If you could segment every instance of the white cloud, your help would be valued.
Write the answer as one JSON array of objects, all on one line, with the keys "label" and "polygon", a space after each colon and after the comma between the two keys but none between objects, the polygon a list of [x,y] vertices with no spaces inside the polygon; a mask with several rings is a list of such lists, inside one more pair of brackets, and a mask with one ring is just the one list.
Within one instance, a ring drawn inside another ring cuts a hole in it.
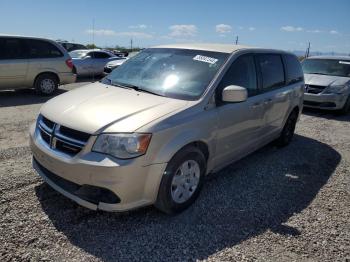
[{"label": "white cloud", "polygon": [[336,35],[334,34],[339,34],[339,32],[335,30],[332,30],[328,33],[332,34]]},{"label": "white cloud", "polygon": [[88,34],[94,34],[97,36],[115,36],[126,37],[137,38],[141,38],[146,39],[153,38],[153,35],[151,34],[140,32],[132,32],[134,31],[126,32],[117,32],[112,30],[106,29],[102,29],[92,30],[90,29],[85,31]]},{"label": "white cloud", "polygon": [[115,31],[107,29],[101,29],[95,30],[89,29],[85,31],[88,34],[94,34],[98,36],[113,36],[117,33]]},{"label": "white cloud", "polygon": [[239,30],[243,30],[245,28],[243,26],[239,26],[238,28]]},{"label": "white cloud", "polygon": [[217,25],[216,26],[216,32],[221,34],[230,33],[232,31],[232,27],[230,25],[224,24],[219,24]]},{"label": "white cloud", "polygon": [[148,28],[148,26],[144,24],[140,24],[136,25],[132,25],[128,27],[131,29],[144,29]]},{"label": "white cloud", "polygon": [[171,37],[194,37],[197,33],[198,30],[196,26],[194,25],[173,25],[168,28],[171,30],[171,31],[169,35]]},{"label": "white cloud", "polygon": [[316,30],[307,30],[307,32],[312,33],[322,33],[322,31],[318,29],[314,29]]},{"label": "white cloud", "polygon": [[299,32],[305,30],[301,27],[288,26],[284,26],[280,28],[282,31],[291,32]]},{"label": "white cloud", "polygon": [[251,31],[255,31],[257,29],[254,27],[249,27],[248,30]]}]

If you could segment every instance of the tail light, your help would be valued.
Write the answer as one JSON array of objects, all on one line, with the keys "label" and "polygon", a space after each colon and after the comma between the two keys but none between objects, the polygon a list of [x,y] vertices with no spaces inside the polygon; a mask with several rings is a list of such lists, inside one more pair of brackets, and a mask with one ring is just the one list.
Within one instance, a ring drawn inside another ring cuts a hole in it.
[{"label": "tail light", "polygon": [[71,69],[73,69],[73,64],[72,59],[68,59],[65,61],[67,66]]}]

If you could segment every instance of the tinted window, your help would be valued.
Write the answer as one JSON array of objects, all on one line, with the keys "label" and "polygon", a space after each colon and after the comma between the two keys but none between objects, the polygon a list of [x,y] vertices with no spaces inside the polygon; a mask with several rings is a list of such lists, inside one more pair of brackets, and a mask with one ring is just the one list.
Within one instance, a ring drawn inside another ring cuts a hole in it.
[{"label": "tinted window", "polygon": [[282,60],[280,55],[270,54],[266,55],[259,55],[258,58],[258,64],[259,64],[262,75],[262,88],[266,90],[267,89],[271,89],[279,87],[284,84],[284,70]]},{"label": "tinted window", "polygon": [[0,38],[0,59],[21,59],[25,58],[25,52],[24,48],[23,41],[22,39],[10,38]]},{"label": "tinted window", "polygon": [[232,64],[224,76],[219,86],[218,93],[219,91],[219,97],[221,97],[221,93],[224,88],[230,85],[234,85],[241,86],[247,88],[249,96],[256,95],[258,90],[257,87],[257,83],[256,70],[255,66],[254,57],[250,55],[243,55],[233,62]]},{"label": "tinted window", "polygon": [[290,84],[298,82],[303,80],[303,73],[300,62],[298,60],[296,56],[290,55],[285,55],[284,57],[285,61],[287,77],[287,83]]},{"label": "tinted window", "polygon": [[48,42],[40,40],[27,40],[27,42],[29,53],[29,57],[32,58],[50,58],[59,57],[63,56],[63,55],[59,49],[52,44]]},{"label": "tinted window", "polygon": [[102,59],[105,58],[109,58],[110,56],[109,54],[102,52],[90,52],[88,55],[94,58]]}]

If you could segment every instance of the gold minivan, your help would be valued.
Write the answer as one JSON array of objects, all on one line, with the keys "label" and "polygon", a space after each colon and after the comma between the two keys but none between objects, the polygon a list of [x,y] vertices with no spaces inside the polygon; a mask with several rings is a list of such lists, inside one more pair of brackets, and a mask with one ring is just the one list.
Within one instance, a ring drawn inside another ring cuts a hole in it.
[{"label": "gold minivan", "polygon": [[43,95],[52,95],[57,89],[59,84],[67,84],[75,82],[76,76],[73,72],[73,66],[72,59],[64,48],[54,41],[46,39],[40,38],[17,36],[8,36],[0,35],[0,89],[12,89],[34,87],[37,93]]},{"label": "gold minivan", "polygon": [[87,208],[109,211],[122,211],[153,204],[159,209],[168,213],[176,213],[188,207],[197,197],[208,173],[215,172],[276,139],[280,145],[286,145],[291,141],[298,118],[303,106],[304,80],[301,66],[296,56],[288,52],[235,45],[209,44],[176,44],[145,49],[118,67],[102,80],[55,97],[43,105],[36,123],[30,128],[30,143],[33,154],[33,166],[40,176],[57,191]]}]

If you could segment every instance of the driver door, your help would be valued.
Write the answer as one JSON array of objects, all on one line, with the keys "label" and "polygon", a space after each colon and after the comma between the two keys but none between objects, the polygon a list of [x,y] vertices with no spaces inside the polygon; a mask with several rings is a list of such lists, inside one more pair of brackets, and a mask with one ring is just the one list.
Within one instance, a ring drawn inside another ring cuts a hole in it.
[{"label": "driver door", "polygon": [[[218,167],[223,166],[231,162],[244,156],[255,149],[259,143],[263,128],[263,99],[258,91],[258,80],[255,60],[253,55],[249,54],[241,56],[234,61],[224,76],[217,89],[218,111],[218,127],[216,143],[215,165]],[[229,85],[237,85],[247,88],[248,94],[248,98],[245,102],[231,103],[222,102],[221,97],[222,90]]]}]

